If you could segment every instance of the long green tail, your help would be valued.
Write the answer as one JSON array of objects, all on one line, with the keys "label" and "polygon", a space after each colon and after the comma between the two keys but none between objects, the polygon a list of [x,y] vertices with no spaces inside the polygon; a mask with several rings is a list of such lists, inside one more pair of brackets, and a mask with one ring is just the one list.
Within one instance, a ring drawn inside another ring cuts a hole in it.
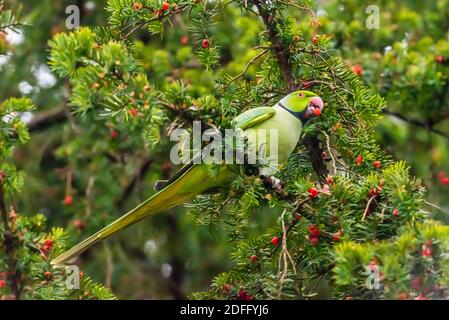
[{"label": "long green tail", "polygon": [[135,208],[107,226],[81,242],[72,248],[51,261],[51,264],[56,265],[66,263],[97,243],[107,238],[121,230],[147,217],[152,214],[158,213],[164,211],[180,204],[196,196],[200,192],[179,193],[179,183],[175,182],[154,195]]},{"label": "long green tail", "polygon": [[64,253],[52,260],[51,264],[55,265],[62,264],[71,260],[89,248],[125,228],[153,214],[167,210],[191,199],[197,195],[210,189],[214,189],[232,181],[233,176],[228,170],[226,166],[222,166],[218,175],[212,175],[207,165],[201,164],[191,166],[179,171],[174,177],[162,190],[158,192],[138,206],[107,226]]}]

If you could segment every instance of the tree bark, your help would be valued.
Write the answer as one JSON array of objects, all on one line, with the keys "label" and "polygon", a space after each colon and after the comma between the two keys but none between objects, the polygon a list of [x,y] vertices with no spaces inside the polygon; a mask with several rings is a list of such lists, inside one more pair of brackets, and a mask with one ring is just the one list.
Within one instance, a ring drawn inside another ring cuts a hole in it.
[{"label": "tree bark", "polygon": [[[268,32],[269,38],[277,60],[287,88],[290,91],[295,88],[295,79],[292,66],[290,59],[290,53],[289,48],[282,43],[275,21],[275,13],[267,10],[264,6],[263,0],[254,0],[253,3],[256,6]],[[325,179],[328,173],[327,167],[322,157],[323,151],[321,146],[317,137],[308,136],[303,139],[302,143],[306,146],[312,163],[313,168],[319,179],[323,182]]]}]

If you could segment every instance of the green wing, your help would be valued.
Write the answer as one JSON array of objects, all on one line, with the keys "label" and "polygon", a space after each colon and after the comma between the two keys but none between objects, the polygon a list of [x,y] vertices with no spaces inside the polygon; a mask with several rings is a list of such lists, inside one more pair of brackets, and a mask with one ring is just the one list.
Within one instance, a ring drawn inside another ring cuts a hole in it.
[{"label": "green wing", "polygon": [[243,130],[252,127],[265,121],[273,117],[276,112],[275,108],[269,107],[257,107],[259,108],[254,108],[247,111],[236,117],[233,121],[233,126],[236,128],[240,128]]},{"label": "green wing", "polygon": [[[270,107],[259,107],[248,110],[235,118],[232,123],[235,128],[240,128],[243,130],[252,127],[265,121],[273,116],[276,112],[274,108]],[[155,189],[159,191],[168,186],[179,179],[183,175],[190,170],[195,167],[196,159],[202,156],[201,152],[197,154],[186,164],[173,176],[168,180],[160,180],[156,182]]]}]

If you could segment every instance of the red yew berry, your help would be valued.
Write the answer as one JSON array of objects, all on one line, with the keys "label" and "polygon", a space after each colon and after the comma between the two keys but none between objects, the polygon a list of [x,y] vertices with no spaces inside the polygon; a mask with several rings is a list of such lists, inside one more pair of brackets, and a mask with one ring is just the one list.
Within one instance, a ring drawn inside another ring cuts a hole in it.
[{"label": "red yew berry", "polygon": [[73,200],[72,196],[68,195],[66,195],[64,199],[64,203],[67,207],[68,206],[72,205],[73,201]]},{"label": "red yew berry", "polygon": [[169,10],[170,6],[168,2],[164,2],[162,5],[162,11],[166,11]]},{"label": "red yew berry", "polygon": [[358,155],[355,161],[355,164],[358,166],[360,166],[363,162],[364,161],[363,156],[359,155],[359,157]]},{"label": "red yew berry", "polygon": [[297,221],[301,220],[302,216],[300,213],[295,213],[295,220]]},{"label": "red yew berry", "polygon": [[311,237],[310,240],[310,242],[312,246],[316,246],[318,244],[319,240],[319,238],[317,237]]},{"label": "red yew berry", "polygon": [[320,235],[320,231],[316,228],[317,227],[313,224],[309,226],[308,229],[312,237],[319,237]]},{"label": "red yew berry", "polygon": [[449,185],[449,177],[445,177],[440,180],[441,184],[445,185]]},{"label": "red yew berry", "polygon": [[363,69],[361,65],[359,64],[357,64],[352,67],[352,71],[359,76],[361,76],[363,73]]},{"label": "red yew berry", "polygon": [[320,235],[320,231],[317,229],[313,229],[315,230],[311,230],[311,233],[312,237],[319,237]]},{"label": "red yew berry", "polygon": [[418,290],[421,286],[421,278],[419,277],[414,277],[411,281],[411,285],[413,289]]},{"label": "red yew berry", "polygon": [[138,111],[134,108],[129,109],[129,112],[132,117],[136,117],[138,115]]},{"label": "red yew berry", "polygon": [[319,37],[317,36],[319,35],[315,35],[312,40],[314,44],[318,44]]},{"label": "red yew berry", "polygon": [[400,293],[398,298],[400,299],[398,300],[407,300],[408,296],[406,293]]},{"label": "red yew berry", "polygon": [[331,191],[328,184],[324,184],[322,190],[321,189],[322,193],[327,194],[329,194],[327,195],[331,194]]},{"label": "red yew berry", "polygon": [[114,130],[111,130],[110,135],[111,139],[115,140],[116,139],[117,139],[119,135],[118,131]]},{"label": "red yew berry", "polygon": [[336,242],[340,241],[341,237],[341,234],[339,230],[338,232],[334,233],[333,236],[332,240]]},{"label": "red yew berry", "polygon": [[54,244],[53,240],[49,239],[47,239],[47,241],[46,239],[42,245],[41,244],[41,249],[44,253],[48,253],[52,248],[53,246],[53,242]]},{"label": "red yew berry", "polygon": [[308,191],[310,198],[314,199],[314,198],[318,197],[319,191],[315,188],[313,187],[308,190]]},{"label": "red yew berry", "polygon": [[423,247],[422,251],[422,255],[425,257],[431,257],[432,255],[432,249],[429,247],[425,247],[427,246]]},{"label": "red yew berry", "polygon": [[444,63],[445,59],[442,55],[439,55],[435,57],[435,61],[440,64]]},{"label": "red yew berry", "polygon": [[4,288],[8,285],[7,284],[6,280],[2,280],[4,279],[0,280],[0,288]]},{"label": "red yew berry", "polygon": [[44,245],[51,248],[52,247],[54,242],[52,241],[54,240],[48,239],[46,241],[45,239]]},{"label": "red yew berry", "polygon": [[376,161],[373,162],[373,164],[374,168],[379,169],[382,165],[381,161],[376,160]]},{"label": "red yew berry", "polygon": [[78,229],[81,230],[83,230],[86,226],[87,225],[85,221],[79,220],[78,219],[73,221],[73,226]]},{"label": "red yew berry", "polygon": [[302,81],[302,88],[304,89],[308,89],[312,86],[312,82],[308,81],[304,81],[303,83]]},{"label": "red yew berry", "polygon": [[252,295],[249,294],[245,292],[243,288],[242,287],[239,291],[238,296],[237,294],[237,299],[240,300],[253,300],[253,299]]},{"label": "red yew berry", "polygon": [[333,184],[334,182],[334,178],[332,176],[328,176],[326,180],[327,183],[329,184]]},{"label": "red yew berry", "polygon": [[224,284],[223,287],[223,291],[224,293],[228,293],[232,290],[233,286],[229,284]]},{"label": "red yew berry", "polygon": [[79,272],[79,277],[82,278],[84,277],[84,272],[82,271]]},{"label": "red yew berry", "polygon": [[373,260],[370,261],[369,266],[368,268],[372,271],[377,269],[378,267],[377,261],[376,261],[374,257]]},{"label": "red yew berry", "polygon": [[272,238],[271,243],[272,245],[277,246],[279,243],[279,237],[276,236]]},{"label": "red yew berry", "polygon": [[394,209],[393,211],[393,215],[395,216],[399,216],[400,214],[398,209]]},{"label": "red yew berry", "polygon": [[251,255],[250,258],[251,262],[253,262],[253,263],[257,261],[257,259],[258,259],[256,255]]},{"label": "red yew berry", "polygon": [[333,131],[336,131],[342,128],[342,124],[339,122],[337,122],[332,128]]},{"label": "red yew berry", "polygon": [[371,188],[369,191],[368,195],[370,198],[375,197],[377,197],[379,194],[379,190],[376,188]]},{"label": "red yew berry", "polygon": [[136,12],[137,11],[141,10],[143,6],[142,3],[138,2],[136,2],[133,4],[133,8]]},{"label": "red yew berry", "polygon": [[182,36],[180,41],[182,45],[188,45],[189,43],[189,37],[185,35],[183,36]]},{"label": "red yew berry", "polygon": [[433,246],[431,245],[433,244],[432,240],[427,240],[425,244],[427,247]]},{"label": "red yew berry", "polygon": [[421,292],[418,296],[418,297],[414,299],[416,300],[427,300],[424,293]]},{"label": "red yew berry", "polygon": [[161,170],[164,175],[168,176],[170,173],[170,169],[171,171],[172,166],[170,162],[167,161],[161,164]]},{"label": "red yew berry", "polygon": [[201,43],[202,47],[206,49],[210,47],[210,41],[207,39],[203,39]]},{"label": "red yew berry", "polygon": [[45,278],[50,279],[52,277],[52,273],[49,271],[45,271],[44,274]]}]

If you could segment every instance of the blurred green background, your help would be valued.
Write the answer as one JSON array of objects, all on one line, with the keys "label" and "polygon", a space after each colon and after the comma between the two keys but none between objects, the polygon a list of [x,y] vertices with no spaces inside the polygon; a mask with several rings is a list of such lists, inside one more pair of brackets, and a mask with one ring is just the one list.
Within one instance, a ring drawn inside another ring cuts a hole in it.
[{"label": "blurred green background", "polygon": [[[125,212],[152,194],[154,180],[169,176],[175,171],[168,158],[170,143],[164,140],[158,150],[150,150],[141,138],[126,133],[131,129],[118,126],[100,118],[74,118],[67,103],[70,88],[67,83],[56,78],[47,67],[48,49],[47,42],[55,33],[68,31],[65,25],[67,6],[75,4],[81,9],[81,25],[98,26],[107,24],[108,15],[104,9],[106,1],[72,1],[30,0],[21,3],[29,25],[22,28],[20,33],[11,32],[0,36],[0,100],[19,95],[30,97],[38,108],[34,113],[23,115],[28,122],[32,136],[29,144],[16,152],[15,159],[26,175],[24,188],[16,200],[22,214],[44,213],[51,224],[66,227],[74,243]],[[315,1],[313,7],[321,23],[318,34],[330,36],[337,51],[366,84],[377,89],[386,100],[385,116],[377,130],[377,141],[397,159],[404,159],[428,189],[428,209],[438,219],[449,222],[449,182],[445,178],[449,173],[449,89],[449,0],[421,1]],[[80,262],[81,267],[96,280],[112,288],[119,298],[133,299],[152,298],[185,298],[188,293],[206,289],[213,276],[232,267],[228,258],[232,248],[226,243],[223,227],[215,225],[197,225],[194,216],[184,214],[187,209],[179,208],[166,215],[156,216],[132,227],[84,256]],[[186,22],[180,18],[166,26],[165,35],[162,39],[143,32],[136,35],[136,54],[152,82],[161,85],[183,77],[198,96],[214,86],[214,73],[203,71],[195,60]],[[214,37],[220,46],[222,64],[230,74],[238,74],[253,56],[251,48],[257,45],[257,33],[263,29],[254,16],[244,16],[237,10],[229,8],[216,18]],[[262,220],[252,221],[251,233],[257,234],[275,221],[274,215],[258,215]],[[379,8],[379,29],[367,29],[365,22],[372,12],[365,12],[369,4]],[[307,38],[312,28],[305,22],[297,26]],[[256,77],[252,66],[247,76]],[[8,5],[17,6],[17,1],[5,1]],[[292,12],[288,14],[301,16],[302,12]]]}]

